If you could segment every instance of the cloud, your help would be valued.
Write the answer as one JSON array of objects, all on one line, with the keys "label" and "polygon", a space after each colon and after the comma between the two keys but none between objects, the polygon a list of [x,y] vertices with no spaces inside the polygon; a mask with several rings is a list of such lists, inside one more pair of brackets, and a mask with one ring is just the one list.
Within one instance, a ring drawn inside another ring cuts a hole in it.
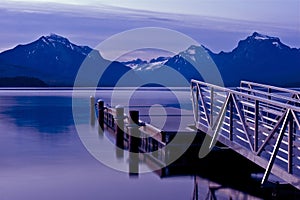
[{"label": "cloud", "polygon": [[56,33],[66,37],[76,44],[87,45],[94,47],[107,38],[115,34],[131,29],[145,27],[160,27],[167,28],[179,31],[193,38],[200,43],[216,52],[223,50],[228,51],[232,50],[237,44],[239,40],[244,38],[254,31],[259,31],[271,35],[280,37],[283,41],[292,46],[300,47],[299,29],[269,24],[245,21],[190,15],[171,14],[148,11],[129,9],[122,9],[109,6],[100,5],[97,7],[66,5],[62,4],[35,4],[31,7],[26,4],[20,4],[19,7],[7,6],[9,7],[0,9],[0,25],[1,29],[0,36],[0,50],[8,49],[17,45],[31,42],[43,35],[47,35],[50,33]]}]

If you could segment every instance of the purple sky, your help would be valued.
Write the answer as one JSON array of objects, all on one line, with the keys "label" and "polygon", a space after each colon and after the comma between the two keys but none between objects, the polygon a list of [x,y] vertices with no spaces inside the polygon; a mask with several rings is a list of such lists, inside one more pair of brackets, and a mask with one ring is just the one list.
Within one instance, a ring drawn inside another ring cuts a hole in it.
[{"label": "purple sky", "polygon": [[86,45],[93,47],[97,46],[100,42],[113,35],[133,28],[150,27],[159,27],[168,28],[179,31],[189,36],[210,49],[215,52],[224,51],[230,51],[237,46],[238,41],[245,38],[255,31],[272,36],[280,37],[282,42],[292,47],[300,48],[300,1],[296,0],[276,0],[272,1],[266,0],[246,0],[242,1],[236,0],[221,1],[213,0],[192,0],[188,2],[181,0],[166,0],[162,1],[154,0],[150,1],[136,0],[118,0],[114,1],[104,0],[100,1],[96,0],[77,1],[61,0],[47,0],[43,1],[31,0],[20,0],[17,2],[13,0],[3,0],[0,6],[0,51],[6,50],[19,44],[23,44],[31,42],[43,35],[48,35],[54,33],[67,37],[75,44]]}]

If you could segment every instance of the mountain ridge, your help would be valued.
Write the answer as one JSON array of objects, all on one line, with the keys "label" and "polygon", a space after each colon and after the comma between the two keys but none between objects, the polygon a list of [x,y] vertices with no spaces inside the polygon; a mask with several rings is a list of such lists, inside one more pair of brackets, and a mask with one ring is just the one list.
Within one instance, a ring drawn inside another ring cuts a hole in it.
[{"label": "mountain ridge", "polygon": [[[27,44],[17,45],[16,47],[0,53],[0,78],[13,77],[34,77],[43,81],[50,86],[73,86],[78,71],[83,62],[86,61],[94,66],[95,70],[99,67],[107,67],[106,74],[98,83],[105,86],[109,86],[117,83],[118,79],[124,74],[131,70],[130,68],[118,62],[112,62],[103,58],[99,52],[87,46],[79,46],[72,43],[66,38],[55,34],[51,34],[48,36],[43,36],[32,42]],[[118,69],[112,78],[107,73],[111,72],[112,67],[114,69]],[[90,86],[92,83],[87,82],[85,86]]]},{"label": "mountain ridge", "polygon": [[170,58],[164,65],[167,65],[181,74],[188,80],[192,79],[196,79],[204,81],[196,68],[200,68],[205,65],[212,66],[214,62],[221,75],[224,82],[225,86],[238,86],[241,80],[245,80],[269,84],[287,87],[300,87],[300,80],[297,76],[300,72],[300,48],[292,48],[282,43],[278,37],[273,37],[254,32],[253,34],[244,39],[239,41],[237,46],[232,51],[215,53],[204,46],[191,46],[187,49]]},{"label": "mountain ridge", "polygon": [[[38,79],[50,86],[73,86],[77,73],[82,63],[85,59],[97,68],[108,66],[103,76],[99,82],[99,86],[114,86],[124,74],[130,74],[127,86],[133,86],[144,82],[150,80],[154,83],[159,80],[169,76],[164,68],[167,66],[182,75],[188,82],[192,79],[204,80],[196,68],[211,67],[214,62],[223,79],[225,86],[238,86],[241,80],[246,80],[282,86],[295,86],[300,87],[300,81],[297,75],[300,73],[300,48],[292,48],[282,43],[278,37],[273,37],[255,32],[253,34],[239,41],[237,45],[232,51],[215,53],[205,46],[191,46],[187,49],[180,52],[172,57],[162,57],[154,58],[149,61],[144,61],[138,58],[132,61],[122,62],[105,60],[101,55],[101,53],[87,46],[81,46],[74,44],[64,37],[53,33],[47,36],[42,36],[35,41],[27,44],[20,44],[13,48],[0,53],[0,78],[26,77],[30,77]],[[173,86],[179,86],[175,79],[168,82]],[[91,86],[87,79],[86,86]]]}]

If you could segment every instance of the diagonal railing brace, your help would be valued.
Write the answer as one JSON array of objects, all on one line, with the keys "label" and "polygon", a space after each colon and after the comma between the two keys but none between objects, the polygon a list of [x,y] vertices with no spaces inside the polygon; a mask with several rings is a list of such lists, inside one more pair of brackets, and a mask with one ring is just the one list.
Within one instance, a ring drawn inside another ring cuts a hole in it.
[{"label": "diagonal railing brace", "polygon": [[284,135],[284,133],[286,129],[288,120],[290,114],[290,110],[289,108],[285,116],[283,124],[280,131],[277,139],[276,142],[275,146],[268,164],[262,180],[261,185],[264,185],[268,179],[269,176],[271,172],[274,162],[280,146],[282,140]]}]

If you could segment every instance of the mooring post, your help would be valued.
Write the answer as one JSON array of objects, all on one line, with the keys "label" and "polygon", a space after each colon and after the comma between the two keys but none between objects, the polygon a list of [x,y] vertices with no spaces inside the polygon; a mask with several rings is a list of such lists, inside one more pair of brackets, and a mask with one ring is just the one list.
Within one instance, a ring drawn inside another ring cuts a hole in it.
[{"label": "mooring post", "polygon": [[138,156],[140,141],[139,121],[139,111],[133,110],[129,112],[129,151],[130,149],[129,174],[131,176],[138,176],[139,168],[139,156]]},{"label": "mooring post", "polygon": [[116,127],[115,131],[116,133],[116,146],[118,147],[117,150],[117,157],[123,157],[124,141],[124,107],[123,107],[119,105],[115,107],[116,111],[116,115],[115,119]]},{"label": "mooring post", "polygon": [[139,111],[134,110],[130,110],[132,111],[129,111],[129,118],[130,122],[129,120],[130,125],[137,125],[138,127],[139,121]]},{"label": "mooring post", "polygon": [[114,107],[116,108],[116,114],[115,121],[117,126],[116,131],[115,129],[117,135],[119,135],[123,136],[124,132],[124,107],[117,105],[119,106]]},{"label": "mooring post", "polygon": [[99,99],[97,103],[98,107],[98,119],[99,125],[103,130],[104,124],[104,101],[100,99],[100,101]]},{"label": "mooring post", "polygon": [[94,96],[90,96],[90,123],[93,127],[95,124],[95,98]]},{"label": "mooring post", "polygon": [[129,111],[129,129],[130,147],[130,152],[138,153],[138,149],[140,141],[139,128],[139,111],[133,110],[131,111]]}]

